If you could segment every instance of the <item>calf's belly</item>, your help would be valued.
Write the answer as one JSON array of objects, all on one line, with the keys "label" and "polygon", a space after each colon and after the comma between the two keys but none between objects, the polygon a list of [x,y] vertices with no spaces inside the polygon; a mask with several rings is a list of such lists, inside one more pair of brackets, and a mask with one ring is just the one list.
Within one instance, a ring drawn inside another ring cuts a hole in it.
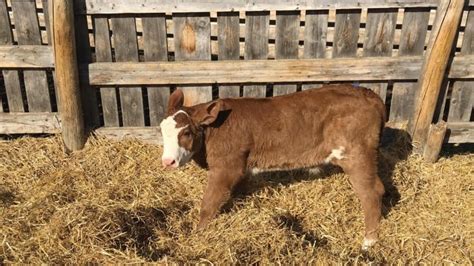
[{"label": "calf's belly", "polygon": [[310,142],[299,145],[297,147],[290,145],[283,146],[275,149],[267,150],[263,150],[250,152],[247,165],[249,169],[256,169],[255,172],[264,171],[278,171],[299,169],[306,168],[313,168],[326,163],[330,163],[343,158],[346,151],[346,148],[342,146],[338,146],[331,149],[326,148],[326,145],[321,145],[315,146],[315,144]]}]

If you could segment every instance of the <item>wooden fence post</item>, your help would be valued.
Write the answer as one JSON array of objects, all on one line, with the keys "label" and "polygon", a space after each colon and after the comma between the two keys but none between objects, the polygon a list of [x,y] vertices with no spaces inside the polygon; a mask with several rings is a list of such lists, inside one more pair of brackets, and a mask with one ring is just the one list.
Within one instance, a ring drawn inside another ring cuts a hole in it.
[{"label": "wooden fence post", "polygon": [[416,98],[415,111],[409,129],[412,136],[415,148],[415,152],[422,153],[427,140],[429,128],[433,118],[442,83],[449,60],[450,55],[461,17],[465,0],[440,0],[437,11],[436,19],[432,30],[424,61],[418,82],[418,97]]},{"label": "wooden fence post", "polygon": [[431,124],[429,131],[428,138],[426,144],[424,148],[423,155],[424,159],[428,162],[432,162],[433,163],[437,161],[439,156],[447,128],[447,124],[445,121],[441,121],[436,124]]},{"label": "wooden fence post", "polygon": [[83,148],[85,142],[84,123],[80,94],[78,69],[75,45],[75,37],[74,20],[73,1],[53,0],[49,1],[53,1],[52,20],[53,41],[56,76],[59,98],[59,114],[61,119],[62,135],[65,146],[66,152],[78,150]]}]

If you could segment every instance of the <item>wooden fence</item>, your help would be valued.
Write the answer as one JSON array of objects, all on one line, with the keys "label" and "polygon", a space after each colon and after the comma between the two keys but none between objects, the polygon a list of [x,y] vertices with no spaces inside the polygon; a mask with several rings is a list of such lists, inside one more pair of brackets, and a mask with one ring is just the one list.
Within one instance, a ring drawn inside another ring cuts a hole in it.
[{"label": "wooden fence", "polygon": [[428,139],[430,124],[443,120],[447,121],[448,133],[443,141],[453,143],[473,142],[474,62],[474,1],[452,0],[323,0],[317,1],[295,0],[239,0],[217,1],[173,0],[154,1],[144,0],[68,0],[0,0],[0,134],[48,133],[69,132],[66,138],[82,139],[82,121],[97,134],[120,138],[131,136],[154,142],[161,142],[158,126],[163,116],[170,91],[177,87],[184,88],[188,105],[223,97],[269,97],[317,87],[325,83],[349,82],[375,90],[386,103],[390,122],[397,125],[409,123],[414,139],[424,146]]}]

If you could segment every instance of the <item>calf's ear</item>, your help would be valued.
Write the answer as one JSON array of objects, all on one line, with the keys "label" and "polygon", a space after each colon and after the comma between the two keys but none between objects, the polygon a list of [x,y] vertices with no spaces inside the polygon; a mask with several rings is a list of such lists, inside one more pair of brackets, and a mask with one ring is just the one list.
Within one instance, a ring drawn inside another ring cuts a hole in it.
[{"label": "calf's ear", "polygon": [[214,122],[217,118],[219,114],[220,111],[223,110],[223,105],[222,101],[219,100],[208,103],[197,110],[194,116],[197,122],[201,125],[209,125]]},{"label": "calf's ear", "polygon": [[183,106],[184,102],[184,94],[181,89],[176,89],[170,96],[168,103],[168,107],[167,111],[168,115],[170,115],[174,113],[180,108]]}]

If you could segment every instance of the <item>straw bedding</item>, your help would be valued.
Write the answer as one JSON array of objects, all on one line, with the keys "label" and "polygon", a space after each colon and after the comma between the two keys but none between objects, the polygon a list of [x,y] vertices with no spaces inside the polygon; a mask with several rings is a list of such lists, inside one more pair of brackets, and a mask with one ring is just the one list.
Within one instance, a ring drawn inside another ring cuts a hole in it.
[{"label": "straw bedding", "polygon": [[439,162],[434,164],[425,163],[417,155],[408,155],[409,150],[402,140],[393,140],[381,149],[380,172],[388,191],[384,199],[384,218],[381,225],[381,241],[368,252],[360,252],[360,246],[363,236],[363,219],[361,209],[346,176],[334,167],[326,167],[321,175],[301,171],[264,174],[253,177],[238,188],[232,201],[226,205],[220,215],[205,230],[196,232],[200,202],[206,180],[206,172],[191,164],[180,170],[163,171],[160,164],[161,148],[131,140],[119,142],[90,138],[85,149],[70,155],[63,153],[60,137],[33,138],[26,137],[0,143],[0,263],[73,263],[160,262],[164,263],[203,262],[224,264],[313,263],[349,262],[368,263],[441,263],[472,264],[474,217],[473,169],[474,159],[471,148],[445,153]]}]

